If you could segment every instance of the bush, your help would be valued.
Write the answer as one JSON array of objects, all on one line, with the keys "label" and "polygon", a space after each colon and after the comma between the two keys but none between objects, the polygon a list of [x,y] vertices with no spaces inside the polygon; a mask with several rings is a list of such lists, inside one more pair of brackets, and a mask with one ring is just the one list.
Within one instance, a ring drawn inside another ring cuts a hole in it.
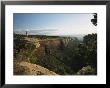
[{"label": "bush", "polygon": [[96,73],[95,70],[95,69],[88,65],[89,66],[84,67],[76,73],[78,74],[76,75],[94,75]]},{"label": "bush", "polygon": [[30,58],[29,61],[34,64],[36,64],[37,60],[37,58]]}]

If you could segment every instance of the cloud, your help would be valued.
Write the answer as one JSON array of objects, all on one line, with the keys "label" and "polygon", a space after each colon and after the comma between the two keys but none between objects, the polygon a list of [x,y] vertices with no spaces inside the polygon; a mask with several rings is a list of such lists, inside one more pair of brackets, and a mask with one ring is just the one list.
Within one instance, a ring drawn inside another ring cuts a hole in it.
[{"label": "cloud", "polygon": [[[35,34],[33,35],[37,34],[42,35],[46,35],[51,34],[57,31],[59,29],[32,29],[27,31],[29,32],[27,33],[31,34]],[[21,30],[17,31],[19,30],[15,31],[17,30],[13,31],[18,34],[25,34],[25,33],[27,30]]]}]

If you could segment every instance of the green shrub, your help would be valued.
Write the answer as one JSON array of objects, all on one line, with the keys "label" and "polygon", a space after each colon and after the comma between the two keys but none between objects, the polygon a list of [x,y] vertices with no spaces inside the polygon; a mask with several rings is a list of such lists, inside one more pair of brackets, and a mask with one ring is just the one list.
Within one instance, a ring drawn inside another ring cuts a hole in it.
[{"label": "green shrub", "polygon": [[95,69],[88,65],[89,66],[84,67],[76,73],[78,74],[76,75],[94,75],[95,73]]},{"label": "green shrub", "polygon": [[37,60],[37,58],[30,58],[29,61],[34,64],[36,64]]}]

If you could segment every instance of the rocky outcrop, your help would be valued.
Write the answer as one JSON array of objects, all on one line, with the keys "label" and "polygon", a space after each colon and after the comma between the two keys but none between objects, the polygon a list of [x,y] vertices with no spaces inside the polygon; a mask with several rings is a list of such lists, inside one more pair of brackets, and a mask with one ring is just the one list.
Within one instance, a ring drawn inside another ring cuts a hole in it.
[{"label": "rocky outcrop", "polygon": [[38,49],[39,51],[44,50],[44,53],[49,54],[55,53],[53,52],[56,50],[60,50],[58,49],[61,44],[59,39],[50,39],[48,40],[49,39],[38,42],[40,43],[40,47]]},{"label": "rocky outcrop", "polygon": [[[28,62],[25,62],[23,61],[16,64],[19,66],[15,69],[16,70],[16,75],[17,75],[17,71],[20,71],[21,68],[22,67],[23,70],[22,73],[20,74],[20,72],[19,72],[19,75],[22,75],[23,72],[25,72],[25,75],[58,75],[58,74],[56,74],[55,72],[48,70],[48,69],[41,66],[40,65],[33,64]],[[18,70],[19,69],[19,70]]]},{"label": "rocky outcrop", "polygon": [[62,50],[66,47],[67,47],[69,43],[72,39],[70,38],[57,38],[55,39],[49,39],[39,40],[39,45],[40,45],[37,49],[39,54],[40,52],[41,54],[39,55],[51,54]]},{"label": "rocky outcrop", "polygon": [[68,45],[69,43],[72,39],[69,37],[54,38],[48,38],[47,36],[47,39],[44,39],[30,38],[27,37],[24,39],[30,42],[36,46],[36,53],[38,58],[40,58],[40,57],[45,55],[48,54],[46,55],[50,54],[54,54],[56,52],[61,52],[61,49],[63,51]]},{"label": "rocky outcrop", "polygon": [[68,37],[63,39],[62,40],[63,44],[66,48],[67,47],[69,43],[72,39],[73,38]]}]

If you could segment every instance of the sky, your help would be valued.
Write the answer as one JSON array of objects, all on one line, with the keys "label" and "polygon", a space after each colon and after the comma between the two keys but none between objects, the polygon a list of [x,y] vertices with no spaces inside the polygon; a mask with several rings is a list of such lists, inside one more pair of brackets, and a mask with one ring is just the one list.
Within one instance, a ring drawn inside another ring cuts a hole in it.
[{"label": "sky", "polygon": [[96,26],[94,26],[91,22],[92,17],[93,19],[93,14],[91,13],[87,13],[89,14],[85,13],[86,14],[81,13],[78,14],[74,13],[14,13],[13,18],[13,24],[14,32],[17,33],[21,34],[25,34],[25,31],[28,31],[29,34],[38,35],[50,35],[55,36],[68,35],[72,36],[72,35],[89,34],[96,33]]}]

